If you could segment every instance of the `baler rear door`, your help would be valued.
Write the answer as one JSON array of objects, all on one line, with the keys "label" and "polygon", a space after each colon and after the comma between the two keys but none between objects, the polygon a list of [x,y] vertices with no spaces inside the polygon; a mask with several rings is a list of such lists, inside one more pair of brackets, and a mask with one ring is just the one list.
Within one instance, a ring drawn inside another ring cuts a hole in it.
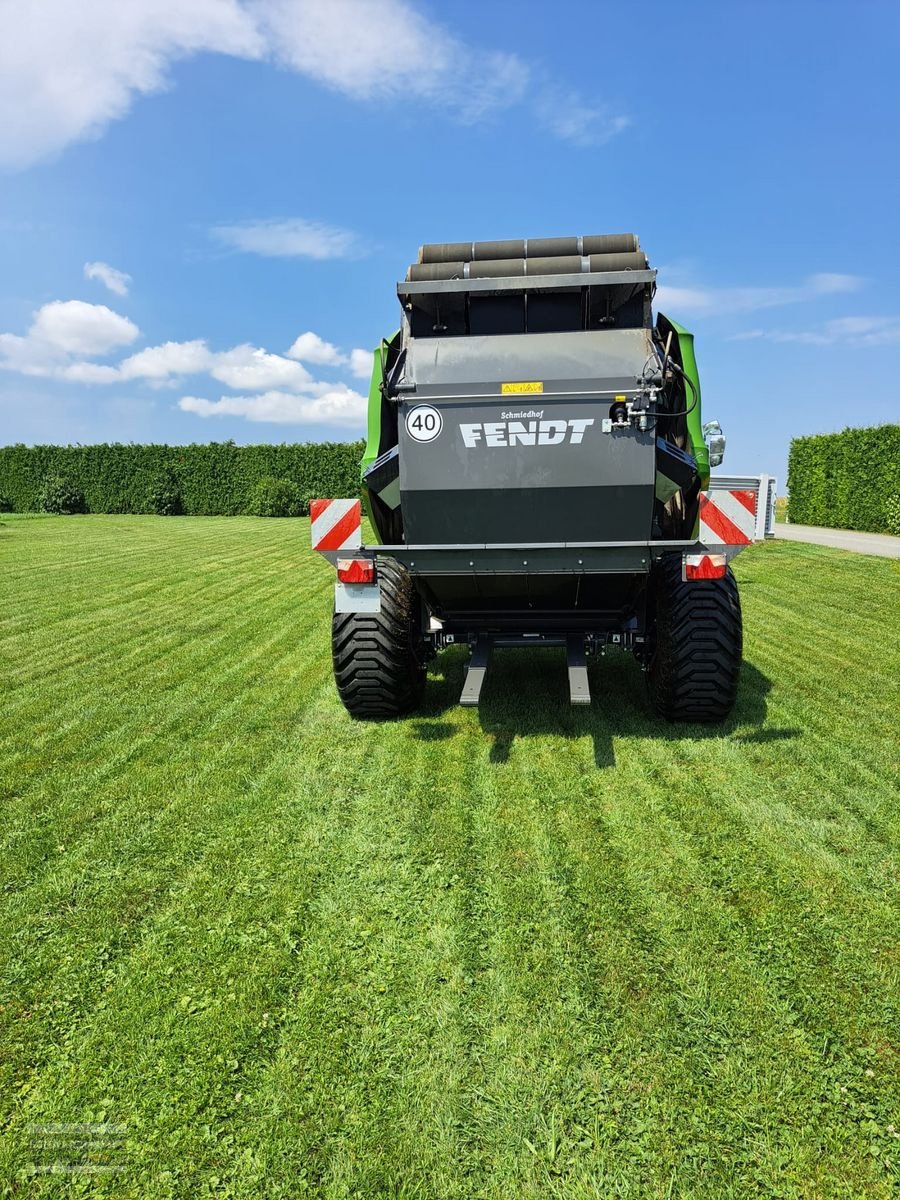
[{"label": "baler rear door", "polygon": [[617,397],[633,398],[643,391],[642,372],[652,352],[647,329],[415,339],[406,372],[416,391],[402,398],[399,416],[401,501],[406,539],[409,544],[526,544],[641,540],[650,537],[655,483],[655,438],[652,430],[641,432],[635,424],[603,431]]}]

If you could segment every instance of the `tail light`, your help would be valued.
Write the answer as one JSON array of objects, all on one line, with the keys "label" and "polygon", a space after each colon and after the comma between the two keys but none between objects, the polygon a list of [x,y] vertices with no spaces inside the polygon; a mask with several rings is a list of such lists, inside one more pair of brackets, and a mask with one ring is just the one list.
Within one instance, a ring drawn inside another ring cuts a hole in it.
[{"label": "tail light", "polygon": [[702,554],[700,555],[685,555],[683,562],[683,579],[688,580],[702,580],[717,579],[725,577],[727,568],[727,556],[723,554]]},{"label": "tail light", "polygon": [[348,559],[337,559],[337,575],[340,582],[347,584],[372,584],[375,580],[375,565],[374,560],[367,558],[352,558]]}]

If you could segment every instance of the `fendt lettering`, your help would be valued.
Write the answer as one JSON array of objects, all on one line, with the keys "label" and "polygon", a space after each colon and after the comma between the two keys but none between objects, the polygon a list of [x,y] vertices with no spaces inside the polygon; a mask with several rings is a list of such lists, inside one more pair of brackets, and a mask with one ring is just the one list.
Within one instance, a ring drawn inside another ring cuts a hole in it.
[{"label": "fendt lettering", "polygon": [[536,445],[547,446],[564,444],[580,444],[588,427],[594,424],[596,420],[592,419],[554,419],[524,422],[516,421],[504,421],[477,423],[461,423],[459,427],[466,448],[474,448],[482,442],[489,447],[532,446]]}]

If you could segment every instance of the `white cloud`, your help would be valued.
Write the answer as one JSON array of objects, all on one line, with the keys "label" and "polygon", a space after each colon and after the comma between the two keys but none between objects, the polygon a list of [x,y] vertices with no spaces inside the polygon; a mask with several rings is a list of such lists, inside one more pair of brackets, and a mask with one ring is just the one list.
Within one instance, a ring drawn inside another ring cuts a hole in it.
[{"label": "white cloud", "polygon": [[84,361],[77,361],[59,369],[58,373],[60,377],[70,381],[89,384],[102,383],[112,383],[120,381],[122,377],[120,369],[113,366]]},{"label": "white cloud", "polygon": [[120,296],[126,296],[129,290],[129,286],[132,281],[130,275],[103,262],[102,261],[85,263],[84,268],[84,275],[86,279],[97,279],[109,290]]},{"label": "white cloud", "polygon": [[900,341],[900,317],[851,316],[832,320],[826,323],[826,331],[833,338],[845,338],[862,341],[866,344],[890,344]]},{"label": "white cloud", "polygon": [[352,252],[356,244],[356,235],[350,231],[299,217],[280,220],[254,220],[228,225],[215,226],[211,231],[212,236],[235,249],[268,257],[305,257],[317,260],[346,257]]},{"label": "white cloud", "polygon": [[324,365],[337,365],[346,362],[344,355],[331,343],[326,341],[312,331],[307,331],[297,337],[287,352],[289,357],[300,361]]},{"label": "white cloud", "polygon": [[481,50],[463,43],[444,27],[430,20],[405,0],[257,0],[254,6],[277,61],[340,92],[362,100],[400,97],[425,99],[457,111],[464,119],[476,119],[489,111],[519,103],[530,78],[530,67],[514,54]]},{"label": "white cloud", "polygon": [[29,339],[46,343],[68,354],[100,355],[132,342],[139,336],[139,329],[132,321],[103,305],[96,305],[77,300],[49,302],[38,310],[28,335]]},{"label": "white cloud", "polygon": [[576,146],[587,147],[601,145],[629,127],[631,123],[631,118],[616,112],[606,105],[592,105],[584,102],[575,91],[549,83],[537,93],[534,106],[540,124],[555,136]]},{"label": "white cloud", "polygon": [[171,65],[201,51],[250,59],[268,59],[359,101],[423,101],[466,122],[518,105],[530,105],[539,124],[557,136],[578,145],[595,145],[625,128],[628,119],[554,84],[542,71],[515,54],[468,45],[407,0],[188,0],[93,0],[81,6],[69,0],[5,0],[0,7],[0,165],[22,168],[56,153],[72,143],[100,135],[110,122],[125,117],[136,97],[150,95],[169,86]]},{"label": "white cloud", "polygon": [[858,290],[862,285],[864,281],[861,276],[839,273],[819,273],[811,276],[808,281],[808,288],[817,295],[824,295],[841,294]]},{"label": "white cloud", "polygon": [[836,273],[822,273],[809,276],[802,284],[791,286],[698,287],[663,284],[658,287],[654,306],[665,311],[670,309],[673,315],[680,313],[700,315],[728,315],[758,311],[768,308],[806,302],[825,296],[851,292],[862,286],[863,280],[858,276]]},{"label": "white cloud", "polygon": [[84,362],[73,363],[62,374],[67,379],[98,383],[141,380],[158,384],[189,375],[207,374],[230,388],[257,391],[281,388],[304,390],[316,386],[312,376],[300,363],[245,343],[222,352],[211,351],[204,339],[182,342],[171,341],[144,349],[125,359],[116,367]]},{"label": "white cloud", "polygon": [[369,380],[371,378],[373,367],[373,351],[355,348],[350,352],[350,369],[352,374],[356,377]]},{"label": "white cloud", "polygon": [[665,284],[659,284],[656,289],[654,307],[659,311],[671,311],[675,313],[704,313],[716,310],[714,290],[695,287],[684,287]]},{"label": "white cloud", "polygon": [[235,0],[91,0],[83,5],[67,0],[6,0],[0,8],[0,164],[19,168],[61,151],[67,144],[99,135],[108,123],[126,115],[135,96],[155,93],[168,85],[168,69],[176,60],[205,50],[253,59],[265,54],[265,43],[248,8]]},{"label": "white cloud", "polygon": [[134,341],[140,332],[137,326],[127,318],[103,305],[95,305],[76,300],[49,302],[35,312],[31,326],[24,336],[6,333],[0,335],[0,367],[31,375],[48,375],[60,372],[72,357],[79,355],[102,355]]},{"label": "white cloud", "polygon": [[[211,350],[205,340],[171,341],[145,348],[114,364],[92,361],[140,336],[133,322],[103,306],[77,301],[55,301],[38,309],[26,335],[0,333],[0,368],[31,376],[43,376],[85,385],[141,383],[156,387],[190,376],[205,375],[240,394],[213,400],[187,395],[180,403],[181,410],[205,416],[232,415],[255,421],[333,425],[363,429],[367,400],[343,382],[316,379],[300,361],[246,343],[221,352]],[[308,361],[353,370],[351,364],[367,352],[355,350],[348,355],[309,330],[293,344]]]},{"label": "white cloud", "polygon": [[820,329],[796,331],[758,328],[736,334],[729,340],[763,340],[777,344],[838,345],[861,347],[900,345],[900,317],[882,317],[850,316],[826,321]]},{"label": "white cloud", "polygon": [[246,344],[216,355],[215,362],[210,371],[212,377],[232,388],[259,391],[283,388],[302,390],[313,382],[312,377],[300,363]]},{"label": "white cloud", "polygon": [[361,431],[364,426],[366,410],[366,398],[343,385],[329,385],[328,390],[313,398],[276,390],[250,396],[225,396],[215,401],[200,397],[186,396],[179,401],[179,407],[184,411],[204,417],[222,416],[241,417],[254,422],[268,422],[288,424],[309,424],[340,425]]},{"label": "white cloud", "polygon": [[170,341],[156,346],[148,347],[127,358],[119,365],[119,378],[130,380],[141,379],[162,382],[174,376],[206,372],[212,365],[216,358],[202,339],[183,342]]},{"label": "white cloud", "polygon": [[27,337],[5,333],[0,335],[0,368],[14,371],[26,375],[50,375],[61,357],[58,351],[52,348],[31,342]]}]

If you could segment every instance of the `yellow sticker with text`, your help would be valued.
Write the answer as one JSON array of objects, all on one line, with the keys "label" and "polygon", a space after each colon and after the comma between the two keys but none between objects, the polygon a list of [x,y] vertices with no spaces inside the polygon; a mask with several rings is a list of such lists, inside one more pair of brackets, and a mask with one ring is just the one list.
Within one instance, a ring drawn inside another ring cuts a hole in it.
[{"label": "yellow sticker with text", "polygon": [[501,384],[501,394],[543,394],[544,386],[543,382],[505,382]]}]

